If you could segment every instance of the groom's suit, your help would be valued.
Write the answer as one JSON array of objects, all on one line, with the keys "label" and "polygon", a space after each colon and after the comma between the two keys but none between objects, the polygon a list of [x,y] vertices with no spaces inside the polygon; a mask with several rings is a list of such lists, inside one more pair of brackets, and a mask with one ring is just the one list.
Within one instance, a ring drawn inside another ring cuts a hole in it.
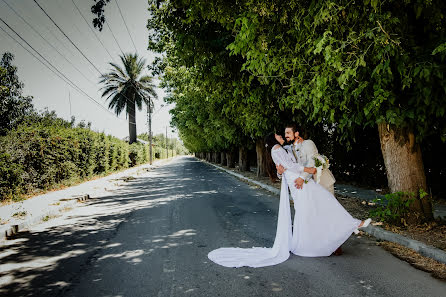
[{"label": "groom's suit", "polygon": [[[314,158],[318,155],[318,151],[316,146],[312,140],[304,140],[303,142],[284,147],[288,152],[293,154],[296,158],[296,162],[306,167],[315,167],[315,162]],[[329,191],[334,195],[334,187],[335,179],[333,175],[329,169],[323,169],[319,184]],[[307,181],[313,177],[311,174],[304,172],[299,176],[306,181]]]}]

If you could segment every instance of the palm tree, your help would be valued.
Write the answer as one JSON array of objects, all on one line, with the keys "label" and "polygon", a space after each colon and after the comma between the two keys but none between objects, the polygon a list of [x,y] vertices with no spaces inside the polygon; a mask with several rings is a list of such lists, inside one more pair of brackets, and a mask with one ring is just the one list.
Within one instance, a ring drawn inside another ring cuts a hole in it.
[{"label": "palm tree", "polygon": [[129,124],[129,144],[136,142],[136,106],[140,111],[144,103],[152,109],[153,103],[152,99],[157,97],[155,90],[155,86],[152,82],[153,78],[147,75],[140,76],[146,64],[145,59],[141,58],[136,54],[124,54],[120,58],[124,67],[124,69],[114,63],[109,63],[112,67],[110,72],[101,76],[100,83],[104,84],[102,97],[107,96],[106,100],[109,100],[109,109],[113,109],[118,116],[125,109],[128,116]]}]

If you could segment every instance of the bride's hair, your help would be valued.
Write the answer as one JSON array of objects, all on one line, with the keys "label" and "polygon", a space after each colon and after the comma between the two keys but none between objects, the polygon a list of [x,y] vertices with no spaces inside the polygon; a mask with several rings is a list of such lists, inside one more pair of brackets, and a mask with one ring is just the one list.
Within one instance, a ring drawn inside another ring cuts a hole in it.
[{"label": "bride's hair", "polygon": [[265,157],[266,165],[266,170],[268,175],[273,182],[277,180],[277,171],[274,163],[271,156],[271,151],[273,147],[277,144],[281,145],[280,144],[276,139],[275,137],[275,133],[270,133],[272,134],[267,135],[264,139],[266,151]]}]

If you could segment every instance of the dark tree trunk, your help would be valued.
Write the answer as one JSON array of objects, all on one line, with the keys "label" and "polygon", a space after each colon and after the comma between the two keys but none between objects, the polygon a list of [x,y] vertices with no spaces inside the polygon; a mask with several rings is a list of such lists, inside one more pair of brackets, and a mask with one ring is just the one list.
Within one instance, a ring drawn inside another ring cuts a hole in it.
[{"label": "dark tree trunk", "polygon": [[223,166],[226,166],[227,164],[226,154],[225,152],[221,152],[220,155],[221,155],[220,162],[221,160],[220,164]]},{"label": "dark tree trunk", "polygon": [[265,148],[265,143],[263,139],[258,139],[256,142],[257,165],[257,176],[260,177],[267,176],[266,159],[266,154],[267,152]]},{"label": "dark tree trunk", "polygon": [[134,98],[132,101],[128,103],[127,108],[129,124],[129,143],[131,144],[135,142],[137,137],[136,134],[136,117],[135,110],[136,108]]},{"label": "dark tree trunk", "polygon": [[[392,193],[399,192],[415,193],[419,198],[419,190],[427,190],[426,180],[421,151],[419,144],[415,142],[415,137],[412,130],[407,129],[403,129],[384,123],[378,125],[381,148],[385,165],[389,187]],[[433,217],[431,199],[427,196],[423,199],[418,199],[411,205],[411,209],[418,221],[423,220],[431,220]]]},{"label": "dark tree trunk", "polygon": [[212,157],[210,152],[207,152],[206,155],[206,161],[211,162],[212,161]]},{"label": "dark tree trunk", "polygon": [[227,159],[227,166],[230,168],[234,168],[235,166],[235,152],[233,151],[229,151],[226,153]]},{"label": "dark tree trunk", "polygon": [[243,172],[244,171],[249,171],[250,169],[249,159],[248,150],[246,147],[240,147],[239,150],[239,170]]},{"label": "dark tree trunk", "polygon": [[219,164],[220,162],[220,152],[215,152],[213,153],[214,157],[214,163]]}]

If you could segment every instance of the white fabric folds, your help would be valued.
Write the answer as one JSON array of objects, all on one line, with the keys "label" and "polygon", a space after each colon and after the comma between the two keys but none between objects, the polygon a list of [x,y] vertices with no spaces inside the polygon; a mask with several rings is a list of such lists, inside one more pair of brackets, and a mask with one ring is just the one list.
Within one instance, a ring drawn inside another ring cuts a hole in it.
[{"label": "white fabric folds", "polygon": [[240,267],[244,266],[255,267],[260,267],[276,265],[285,261],[289,258],[290,253],[292,236],[291,221],[291,217],[289,197],[288,187],[285,176],[282,179],[281,191],[278,215],[278,220],[274,244],[272,248],[257,247],[249,248],[220,248],[212,251],[208,254],[208,258],[218,264],[227,267]]}]

